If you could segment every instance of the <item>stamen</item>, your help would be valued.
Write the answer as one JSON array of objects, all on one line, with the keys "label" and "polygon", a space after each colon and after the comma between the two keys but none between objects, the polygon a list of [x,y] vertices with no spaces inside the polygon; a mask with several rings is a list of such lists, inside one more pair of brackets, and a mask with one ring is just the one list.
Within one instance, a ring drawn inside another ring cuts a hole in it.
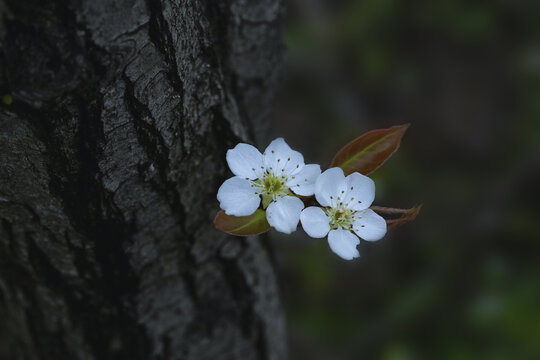
[{"label": "stamen", "polygon": [[266,172],[264,176],[256,180],[252,181],[252,185],[258,190],[258,194],[262,195],[263,199],[271,200],[275,201],[276,199],[290,194],[289,186],[286,185],[287,179],[285,176],[277,176],[273,174]]},{"label": "stamen", "polygon": [[344,206],[343,207],[343,203],[340,203],[324,210],[326,214],[330,219],[330,225],[331,229],[345,229],[349,230],[353,228],[356,216],[356,212]]}]

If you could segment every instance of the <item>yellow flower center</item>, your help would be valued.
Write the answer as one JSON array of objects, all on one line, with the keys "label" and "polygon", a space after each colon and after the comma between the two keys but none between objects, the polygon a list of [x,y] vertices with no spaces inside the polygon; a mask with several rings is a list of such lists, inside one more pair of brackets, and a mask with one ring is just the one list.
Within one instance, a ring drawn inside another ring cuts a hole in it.
[{"label": "yellow flower center", "polygon": [[292,195],[291,191],[289,189],[286,184],[287,180],[287,176],[279,176],[273,175],[269,173],[265,173],[263,177],[259,179],[252,181],[252,186],[257,189],[258,193],[262,195],[263,207],[266,208],[270,203],[278,198],[285,196]]},{"label": "yellow flower center", "polygon": [[341,205],[334,208],[329,208],[323,209],[328,217],[330,218],[330,226],[332,230],[339,229],[352,229],[355,217],[356,212]]}]

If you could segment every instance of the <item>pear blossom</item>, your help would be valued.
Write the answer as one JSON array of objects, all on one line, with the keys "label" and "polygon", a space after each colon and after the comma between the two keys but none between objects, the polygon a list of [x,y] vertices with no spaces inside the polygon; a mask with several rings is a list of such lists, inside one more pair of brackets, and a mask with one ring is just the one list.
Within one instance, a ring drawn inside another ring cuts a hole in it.
[{"label": "pear blossom", "polygon": [[359,237],[368,241],[380,240],[385,234],[387,229],[385,220],[369,208],[374,200],[375,194],[375,184],[370,178],[359,173],[353,173],[345,177],[341,168],[330,168],[322,173],[317,179],[315,185],[315,198],[322,207],[312,206],[302,211],[300,219],[303,228],[308,235],[314,238],[323,238],[328,235],[330,249],[346,261],[360,256],[356,247],[359,243]]},{"label": "pear blossom", "polygon": [[259,207],[262,199],[263,206],[266,210],[266,216],[269,224],[278,231],[289,234],[296,230],[304,203],[295,195],[310,196],[314,194],[316,180],[321,173],[320,166],[315,164],[305,165],[302,154],[291,149],[282,138],[277,138],[271,142],[262,155],[253,145],[241,143],[228,151],[226,157],[229,167],[235,176],[225,181],[218,190],[217,197],[221,207],[227,215],[242,216],[252,215]]}]

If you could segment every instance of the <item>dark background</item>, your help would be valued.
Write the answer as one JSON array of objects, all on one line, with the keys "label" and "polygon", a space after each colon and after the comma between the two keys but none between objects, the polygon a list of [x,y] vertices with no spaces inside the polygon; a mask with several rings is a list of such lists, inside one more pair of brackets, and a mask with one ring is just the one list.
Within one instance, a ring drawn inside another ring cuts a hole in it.
[{"label": "dark background", "polygon": [[282,283],[282,295],[288,316],[291,359],[373,359],[396,360],[421,359],[540,359],[540,207],[540,24],[540,1],[413,1],[367,0],[360,1],[290,0],[285,37],[287,49],[286,69],[278,96],[274,131],[305,154],[306,162],[320,163],[325,169],[335,152],[345,143],[366,131],[411,122],[398,153],[372,176],[377,185],[376,206],[407,207],[424,203],[419,219],[392,232],[377,243],[360,243],[361,258],[351,262],[343,261],[330,251],[325,239],[310,239],[301,229],[292,236],[281,237],[271,232]]}]

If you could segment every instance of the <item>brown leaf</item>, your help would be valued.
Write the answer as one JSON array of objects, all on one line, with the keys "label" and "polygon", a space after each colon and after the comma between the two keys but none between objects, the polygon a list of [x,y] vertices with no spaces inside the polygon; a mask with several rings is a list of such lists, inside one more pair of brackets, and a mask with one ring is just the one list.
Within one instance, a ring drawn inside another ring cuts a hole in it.
[{"label": "brown leaf", "polygon": [[223,210],[219,211],[214,219],[215,228],[221,231],[232,235],[243,236],[256,235],[267,231],[271,228],[266,219],[266,214],[264,210],[258,209],[252,215],[239,217],[225,214]]},{"label": "brown leaf", "polygon": [[398,148],[402,138],[406,130],[411,124],[395,126],[386,129],[379,129],[371,131],[357,138],[350,142],[338,151],[331,163],[330,167],[338,167],[342,168],[346,176],[356,171],[367,176],[387,161],[390,157]]},{"label": "brown leaf", "polygon": [[401,216],[396,219],[386,219],[388,231],[402,225],[407,222],[413,221],[419,213],[423,205],[418,205],[414,207],[409,209],[399,209],[374,206],[371,207],[372,210],[378,213],[395,214],[400,214]]}]

